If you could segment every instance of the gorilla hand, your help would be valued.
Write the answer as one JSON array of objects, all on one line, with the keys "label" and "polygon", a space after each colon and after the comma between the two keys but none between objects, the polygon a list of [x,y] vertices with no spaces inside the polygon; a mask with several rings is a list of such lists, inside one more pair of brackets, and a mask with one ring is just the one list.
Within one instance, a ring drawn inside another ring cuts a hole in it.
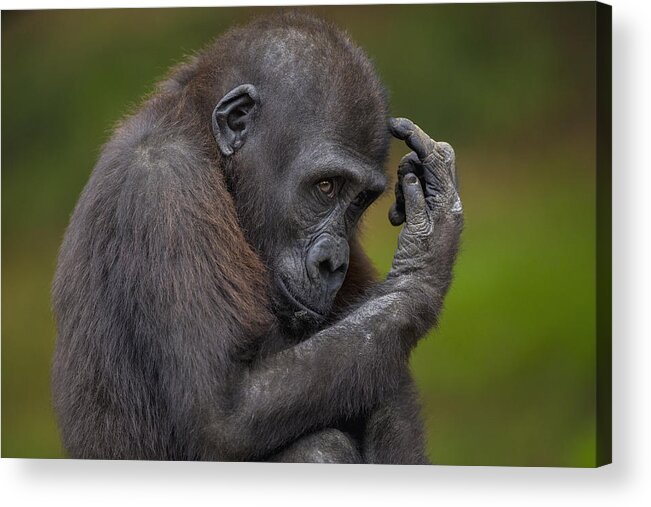
[{"label": "gorilla hand", "polygon": [[434,141],[414,123],[405,118],[391,118],[390,123],[390,131],[397,138],[405,141],[408,146],[414,151],[403,157],[399,165],[398,178],[395,189],[396,195],[396,200],[389,213],[389,218],[392,224],[396,226],[401,225],[405,220],[405,201],[402,187],[405,174],[413,173],[425,184],[425,189],[431,206],[440,207],[445,207],[445,196],[453,201],[453,211],[461,213],[461,202],[458,195],[454,149],[447,143]]},{"label": "gorilla hand", "polygon": [[390,222],[396,226],[405,223],[400,235],[389,278],[395,280],[400,288],[417,296],[426,306],[418,305],[434,322],[451,281],[453,263],[456,257],[463,220],[462,204],[458,194],[454,151],[448,143],[434,141],[414,123],[404,118],[392,119],[390,121],[390,130],[395,137],[404,141],[413,151],[401,159],[398,171],[398,181],[396,185],[396,200],[389,213]]}]

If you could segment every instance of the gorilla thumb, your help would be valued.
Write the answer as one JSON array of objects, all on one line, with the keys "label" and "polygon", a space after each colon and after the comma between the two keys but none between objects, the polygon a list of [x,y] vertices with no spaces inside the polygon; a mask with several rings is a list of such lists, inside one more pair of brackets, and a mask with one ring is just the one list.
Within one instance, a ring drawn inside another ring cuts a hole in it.
[{"label": "gorilla thumb", "polygon": [[417,176],[412,173],[407,173],[403,179],[403,192],[405,201],[406,225],[409,230],[415,233],[427,233],[429,229],[429,217],[426,203],[421,184]]}]

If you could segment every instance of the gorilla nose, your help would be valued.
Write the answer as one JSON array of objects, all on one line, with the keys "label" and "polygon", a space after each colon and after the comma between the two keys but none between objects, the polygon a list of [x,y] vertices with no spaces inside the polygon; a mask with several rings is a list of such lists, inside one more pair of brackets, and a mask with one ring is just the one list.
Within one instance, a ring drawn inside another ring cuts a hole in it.
[{"label": "gorilla nose", "polygon": [[308,272],[313,279],[319,279],[327,285],[328,296],[333,296],[341,286],[347,272],[349,255],[349,249],[347,241],[327,235],[318,239],[308,252],[307,259],[307,266]]}]

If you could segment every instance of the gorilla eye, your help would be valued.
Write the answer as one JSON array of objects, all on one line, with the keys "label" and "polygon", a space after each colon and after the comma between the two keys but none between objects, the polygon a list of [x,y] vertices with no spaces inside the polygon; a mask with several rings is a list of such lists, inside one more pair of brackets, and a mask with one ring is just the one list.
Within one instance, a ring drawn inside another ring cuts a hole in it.
[{"label": "gorilla eye", "polygon": [[322,193],[327,195],[329,198],[333,198],[335,194],[336,189],[336,185],[334,179],[325,179],[320,181],[317,186]]}]

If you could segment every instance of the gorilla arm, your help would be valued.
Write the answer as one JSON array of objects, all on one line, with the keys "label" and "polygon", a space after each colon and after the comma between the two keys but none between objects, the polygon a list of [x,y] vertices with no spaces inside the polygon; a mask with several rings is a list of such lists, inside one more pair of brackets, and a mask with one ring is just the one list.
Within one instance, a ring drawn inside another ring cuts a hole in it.
[{"label": "gorilla arm", "polygon": [[311,430],[326,427],[341,419],[369,412],[381,401],[393,397],[404,382],[405,365],[412,348],[427,329],[435,323],[449,285],[463,219],[455,182],[454,155],[448,144],[435,142],[408,120],[392,120],[392,132],[415,151],[403,158],[400,168],[404,211],[398,206],[391,211],[395,214],[402,212],[406,218],[390,274],[366,301],[338,322],[297,345],[257,362],[235,374],[230,410],[217,416],[209,432],[215,445],[231,459],[256,459],[269,454]]}]

